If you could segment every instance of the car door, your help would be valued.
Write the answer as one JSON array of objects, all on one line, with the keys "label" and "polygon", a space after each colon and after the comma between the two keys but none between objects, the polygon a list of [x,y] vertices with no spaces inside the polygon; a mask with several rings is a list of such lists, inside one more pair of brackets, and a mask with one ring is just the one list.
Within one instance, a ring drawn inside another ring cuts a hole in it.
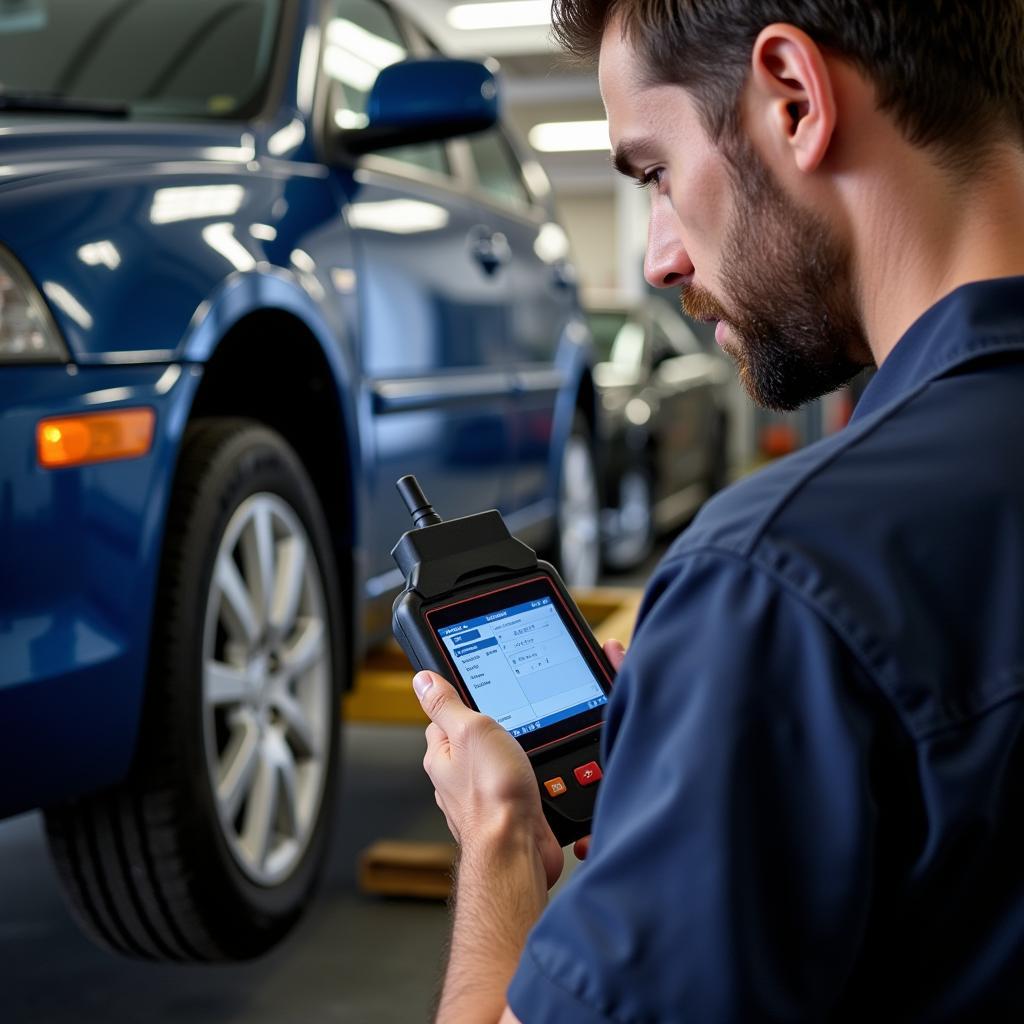
[{"label": "car door", "polygon": [[558,345],[564,326],[575,310],[575,288],[567,261],[568,241],[562,228],[554,222],[545,206],[535,201],[525,182],[515,150],[500,127],[468,137],[466,143],[476,181],[476,192],[488,208],[488,218],[504,260],[501,272],[509,293],[507,323],[508,347],[515,390],[515,405],[507,488],[503,496],[514,528],[527,533],[531,525],[552,515],[550,461],[555,405],[566,378],[557,364]]},{"label": "car door", "polygon": [[[444,143],[425,143],[364,157],[350,174],[339,171],[339,183],[349,195],[346,218],[356,248],[363,419],[363,478],[368,516],[361,540],[368,598],[380,597],[402,582],[389,551],[411,520],[394,487],[397,477],[413,472],[443,517],[464,515],[497,505],[509,447],[510,396],[509,361],[504,347],[506,286],[490,265],[486,244],[491,234],[455,175]],[[379,0],[331,0],[323,54],[323,71],[331,82],[327,115],[339,128],[365,124],[365,102],[378,70],[407,56],[407,42],[397,17]]]}]

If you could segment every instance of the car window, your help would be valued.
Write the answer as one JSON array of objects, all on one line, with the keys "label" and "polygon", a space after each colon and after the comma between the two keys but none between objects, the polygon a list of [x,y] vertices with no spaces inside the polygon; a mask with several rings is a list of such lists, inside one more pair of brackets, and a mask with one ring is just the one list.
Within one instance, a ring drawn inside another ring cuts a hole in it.
[{"label": "car window", "polygon": [[[339,128],[357,128],[365,125],[367,99],[379,71],[406,58],[409,53],[398,24],[389,9],[375,0],[332,0],[323,53],[323,71],[332,84],[329,102],[330,116]],[[382,154],[391,159],[446,175],[450,173],[446,147],[439,141],[386,149]]]},{"label": "car window", "polygon": [[529,202],[529,196],[523,180],[518,162],[508,142],[497,128],[469,136],[468,141],[479,184],[484,191],[499,198]]},{"label": "car window", "polygon": [[230,117],[252,112],[261,98],[279,30],[280,6],[278,0],[115,0],[20,0],[1,0],[0,5],[0,80],[8,109],[16,109],[19,99],[124,105],[132,116]]}]

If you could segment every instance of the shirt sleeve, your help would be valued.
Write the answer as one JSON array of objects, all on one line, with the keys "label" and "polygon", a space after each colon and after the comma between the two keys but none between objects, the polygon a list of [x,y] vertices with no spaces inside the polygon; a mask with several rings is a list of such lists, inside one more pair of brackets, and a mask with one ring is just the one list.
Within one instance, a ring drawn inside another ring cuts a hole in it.
[{"label": "shirt sleeve", "polygon": [[741,1021],[822,1019],[838,1001],[857,957],[869,911],[876,810],[871,784],[872,706],[877,697],[849,651],[814,608],[767,573],[732,555],[703,552],[675,558],[659,570],[614,690],[605,730],[605,774],[598,800],[590,855],[552,902],[532,932],[509,990],[509,1004],[523,1024],[649,1021]]}]

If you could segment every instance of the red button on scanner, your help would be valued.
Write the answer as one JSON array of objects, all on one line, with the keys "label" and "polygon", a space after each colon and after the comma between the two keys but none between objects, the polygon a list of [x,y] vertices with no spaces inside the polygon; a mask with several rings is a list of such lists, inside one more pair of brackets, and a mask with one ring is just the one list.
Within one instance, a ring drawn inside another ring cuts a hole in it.
[{"label": "red button on scanner", "polygon": [[574,775],[581,786],[589,786],[598,782],[602,777],[601,768],[595,760],[574,768]]}]

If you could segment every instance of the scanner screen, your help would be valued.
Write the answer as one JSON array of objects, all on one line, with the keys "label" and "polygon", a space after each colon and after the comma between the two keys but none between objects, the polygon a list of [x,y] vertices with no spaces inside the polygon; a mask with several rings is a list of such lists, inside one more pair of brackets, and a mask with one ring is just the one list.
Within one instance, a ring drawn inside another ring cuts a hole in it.
[{"label": "scanner screen", "polygon": [[517,603],[440,627],[436,631],[480,711],[492,717],[514,737],[520,737],[606,704],[607,697],[572,637],[550,596],[518,601],[514,587],[509,598]]}]

